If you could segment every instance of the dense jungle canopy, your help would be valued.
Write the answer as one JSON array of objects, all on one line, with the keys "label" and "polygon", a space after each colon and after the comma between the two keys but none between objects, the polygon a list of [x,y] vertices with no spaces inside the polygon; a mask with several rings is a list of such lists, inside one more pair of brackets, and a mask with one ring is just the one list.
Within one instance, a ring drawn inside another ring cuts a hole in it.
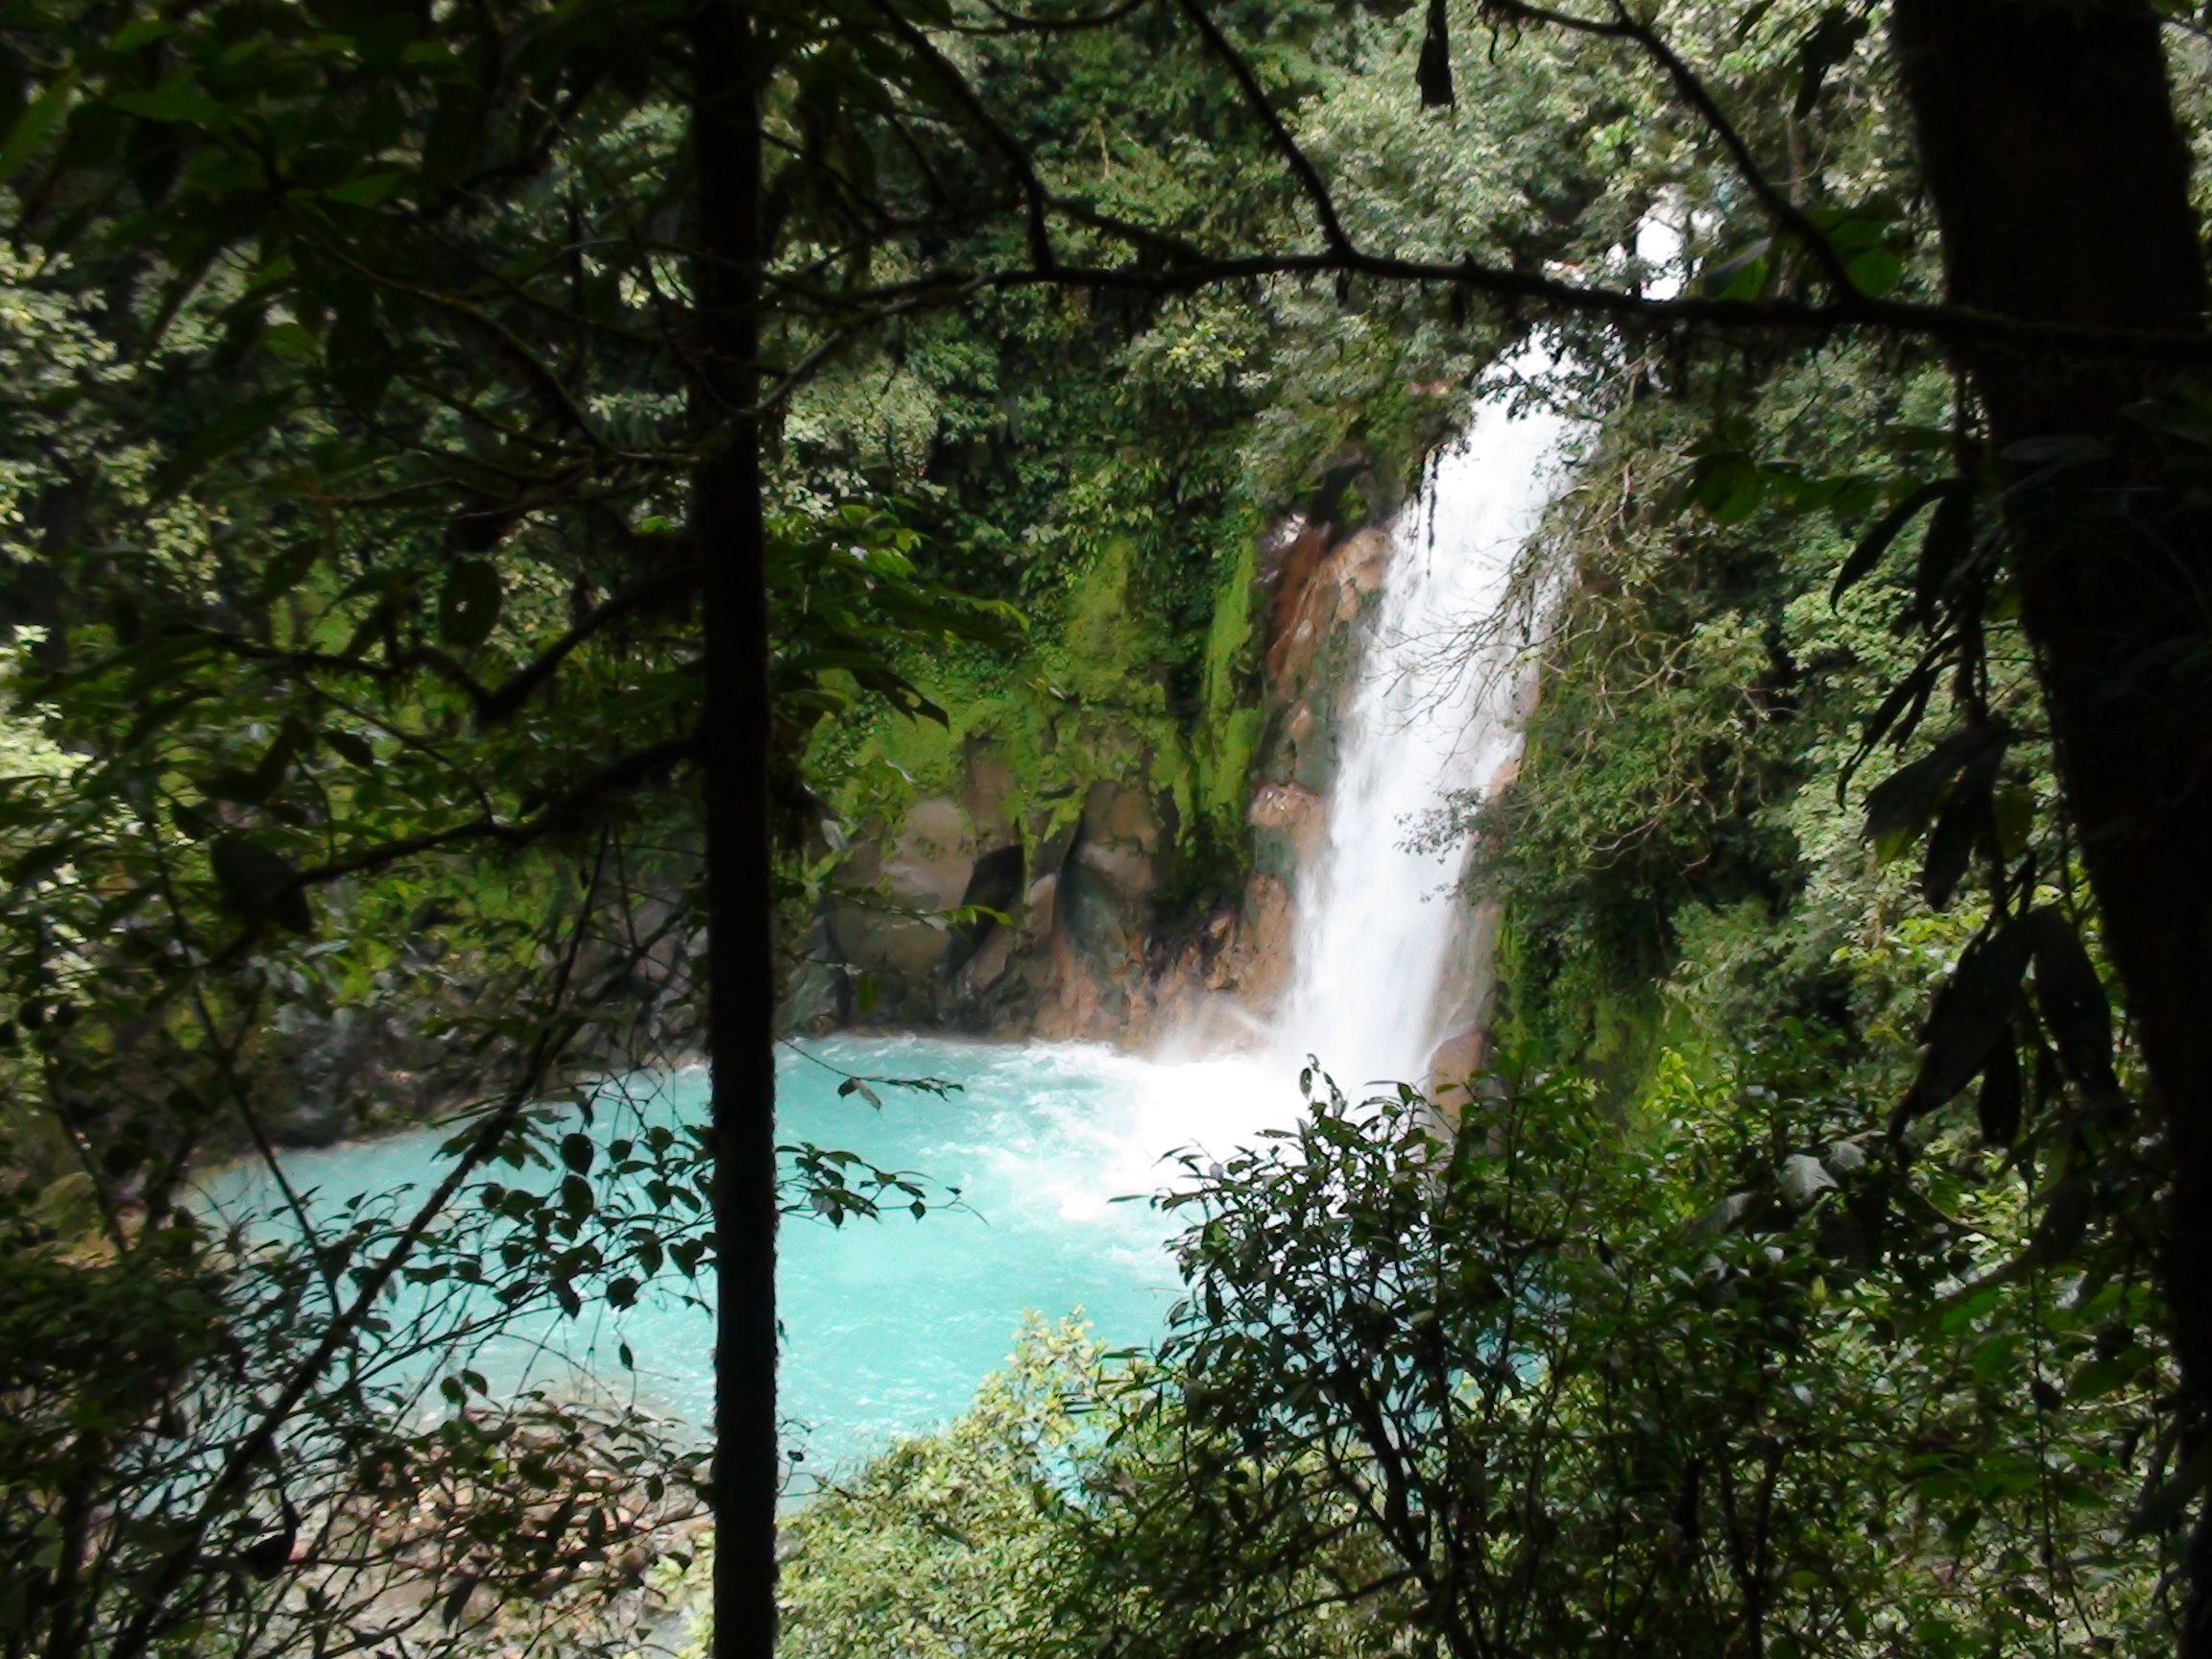
[{"label": "dense jungle canopy", "polygon": [[[2212,1650],[2212,335],[2206,322],[2212,12],[2162,0],[8,0],[0,9],[0,1649],[10,1657],[694,1650],[729,1655],[1921,1655]],[[1497,937],[1481,1070],[1451,1111],[1316,1076],[1296,1124],[1180,1188],[1182,1302],[1142,1356],[1041,1322],[965,1415],[790,1502],[776,1397],[778,1227],[932,1225],[957,1193],[852,1148],[778,1141],[775,1054],[808,1022],[926,1024],[927,997],[816,936],[854,912],[934,930],[952,972],[1010,919],[1043,845],[1080,832],[1101,780],[1142,782],[1148,887],[1123,927],[1140,980],[1230,925],[1280,850],[1256,801],[1273,752],[1284,526],[1334,541],[1388,522],[1479,400],[1571,414],[1576,450],[1512,589],[1535,690],[1517,771],[1406,829],[1455,850]],[[712,1299],[719,1398],[707,1442],[605,1393],[503,1392],[469,1358],[504,1321],[585,1321],[661,1293]],[[922,915],[859,855],[989,749],[1022,812],[1012,855]],[[432,1188],[314,1216],[284,1178],[286,1146],[426,1120],[451,1136]],[[263,1166],[300,1225],[251,1238],[210,1220],[195,1180],[238,1159]],[[610,1084],[709,1057],[710,1118],[671,1125]]]}]

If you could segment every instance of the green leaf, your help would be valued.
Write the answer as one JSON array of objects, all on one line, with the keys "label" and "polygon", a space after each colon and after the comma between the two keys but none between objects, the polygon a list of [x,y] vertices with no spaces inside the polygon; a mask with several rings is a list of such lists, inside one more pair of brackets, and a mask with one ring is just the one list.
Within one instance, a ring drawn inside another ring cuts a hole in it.
[{"label": "green leaf", "polygon": [[1832,517],[1839,528],[1846,526],[1872,509],[1881,496],[1879,481],[1871,475],[1854,474],[1839,480],[1833,496],[1828,505]]},{"label": "green leaf", "polygon": [[1969,564],[1974,548],[1973,492],[1963,487],[1945,493],[1937,502],[1925,533],[1915,569],[1913,601],[1909,615],[1916,616],[1925,624],[1933,623],[1940,612],[1939,600]]},{"label": "green leaf", "polygon": [[313,916],[304,890],[297,884],[298,871],[283,855],[243,835],[228,834],[216,838],[209,846],[210,866],[225,902],[237,913],[255,919],[265,917],[297,933],[305,934],[313,931]]},{"label": "green leaf", "polygon": [[2019,1338],[2015,1332],[2002,1331],[1980,1343],[1970,1360],[1970,1370],[1976,1381],[1986,1383],[1992,1382],[2009,1370],[2019,1346]]},{"label": "green leaf", "polygon": [[565,1136],[560,1142],[560,1155],[567,1168],[580,1175],[589,1173],[595,1158],[595,1146],[589,1137],[581,1133],[571,1133]]},{"label": "green leaf", "polygon": [[326,746],[349,763],[365,769],[373,768],[377,761],[375,750],[370,741],[359,734],[342,730],[326,730],[321,734]]},{"label": "green leaf", "polygon": [[31,847],[7,866],[7,878],[11,886],[20,886],[40,880],[51,875],[83,850],[82,840],[74,836]]},{"label": "green leaf", "polygon": [[2033,928],[2033,984],[2038,1012],[2051,1034],[2065,1071],[2090,1094],[2111,1094],[2119,1089],[2113,1067],[2113,1039],[2109,998],[2076,928],[2060,910],[2045,905],[2031,914]]},{"label": "green leaf", "polygon": [[1968,868],[1975,845],[1995,829],[1991,793],[2007,749],[2002,740],[1981,746],[1961,767],[1945,797],[1930,838],[1921,879],[1922,895],[1933,909],[1947,908],[1958,883]]},{"label": "green leaf", "polygon": [[1948,478],[1926,483],[1910,493],[1863,535],[1839,570],[1831,590],[1831,605],[1839,602],[1842,593],[1871,571],[1894,541],[1919,514],[1933,504],[1969,487],[1964,479]]},{"label": "green leaf", "polygon": [[255,767],[253,779],[258,800],[266,801],[281,786],[295,757],[311,749],[316,733],[297,712],[286,715],[269,749]]},{"label": "green leaf", "polygon": [[1945,428],[1912,423],[1884,423],[1875,429],[1876,440],[1884,446],[1899,454],[1936,454],[1948,449],[1954,442],[1954,434]]},{"label": "green leaf", "polygon": [[1895,1127],[1949,1103],[1989,1063],[1994,1049],[2006,1037],[2008,1018],[2019,993],[2034,933],[2026,918],[2015,918],[1970,942],[1948,981],[1937,994],[1922,1034],[1922,1057],[1916,1077],[1892,1118]]},{"label": "green leaf", "polygon": [[1922,662],[1891,688],[1865,724],[1858,755],[1839,781],[1839,800],[1860,763],[1894,729],[1894,743],[1901,746],[1917,727],[1935,685],[1936,664]]},{"label": "green leaf", "polygon": [[1887,248],[1877,247],[1857,255],[1846,264],[1845,273],[1855,288],[1868,297],[1879,299],[1890,294],[1902,278],[1904,268],[1901,258]]},{"label": "green leaf", "polygon": [[1792,104],[1792,118],[1801,122],[1812,113],[1828,72],[1846,61],[1869,26],[1864,14],[1845,6],[1833,6],[1823,12],[1812,31],[1799,43],[1797,50],[1798,85]]},{"label": "green leaf", "polygon": [[104,50],[118,56],[130,54],[175,32],[176,24],[172,19],[160,17],[142,17],[116,30],[103,42]]},{"label": "green leaf", "polygon": [[257,807],[265,803],[269,792],[259,780],[257,772],[235,767],[226,767],[198,780],[199,790],[206,799]]},{"label": "green leaf", "polygon": [[154,505],[170,498],[215,460],[245,444],[282,419],[292,409],[296,394],[288,387],[249,400],[217,417],[176,451],[155,473],[149,490]]},{"label": "green leaf", "polygon": [[255,344],[280,361],[301,361],[312,356],[315,350],[315,337],[298,322],[286,322],[275,325],[262,332]]},{"label": "green leaf", "polygon": [[206,126],[222,126],[230,119],[230,109],[204,92],[185,72],[178,71],[166,76],[159,85],[150,90],[118,92],[108,100],[117,108],[146,120],[167,123],[190,123]]},{"label": "green leaf", "polygon": [[1729,254],[1726,258],[1704,268],[1700,273],[1701,285],[1708,297],[1722,300],[1748,300],[1756,298],[1765,291],[1771,272],[1772,238],[1761,237]]},{"label": "green leaf", "polygon": [[2059,1262],[2070,1257],[2086,1229],[2090,1212],[2090,1194],[2085,1172],[2078,1170],[2061,1181],[2053,1191],[2026,1254],[2032,1262],[2046,1263]]},{"label": "green leaf", "polygon": [[313,541],[305,541],[280,550],[271,557],[263,571],[263,577],[256,594],[257,603],[265,605],[291,592],[308,574],[321,557],[322,548]]},{"label": "green leaf", "polygon": [[463,559],[451,566],[441,591],[439,607],[439,635],[445,644],[458,649],[472,649],[484,643],[497,624],[504,600],[496,567],[489,560]]},{"label": "green leaf", "polygon": [[444,1626],[450,1629],[457,1624],[478,1581],[475,1577],[465,1575],[457,1579],[445,1596],[440,1607],[440,1619]]},{"label": "green leaf", "polygon": [[2016,1138],[2021,1120],[2023,1097],[2023,1074],[2015,1048],[2009,1041],[2000,1040],[1990,1054],[1977,1100],[1978,1125],[1983,1141],[1991,1146],[2009,1147]]},{"label": "green leaf", "polygon": [[342,204],[365,208],[372,207],[388,198],[405,182],[405,175],[398,172],[382,172],[360,177],[332,187],[325,193],[328,199]]},{"label": "green leaf", "polygon": [[373,414],[393,375],[396,360],[391,345],[361,308],[347,308],[334,320],[325,341],[325,372],[338,394],[363,414]]},{"label": "green leaf", "polygon": [[2135,1379],[2144,1369],[2150,1358],[2149,1351],[2138,1345],[2109,1358],[2094,1358],[2083,1365],[2069,1382],[2066,1392],[2069,1399],[2079,1402],[2092,1401],[2115,1393]]},{"label": "green leaf", "polygon": [[4,144],[0,144],[0,185],[4,185],[41,147],[72,104],[81,74],[73,65],[25,108],[12,126]]},{"label": "green leaf", "polygon": [[2000,856],[2008,861],[2018,858],[2027,848],[2032,828],[2035,803],[2032,791],[2024,785],[2014,784],[1995,790],[1991,801],[1993,827],[1997,837]]},{"label": "green leaf", "polygon": [[1763,503],[1770,479],[1747,454],[1730,451],[1707,455],[1699,463],[1687,498],[1704,510],[1718,524],[1730,525],[1743,521]]},{"label": "green leaf", "polygon": [[1986,767],[1992,774],[2011,737],[2008,728],[1995,722],[1961,729],[1943,740],[1929,754],[1900,769],[1868,791],[1864,835],[1875,843],[1878,856],[1886,860],[1896,856],[1916,839],[1944,797],[1945,786],[1969,763]]}]

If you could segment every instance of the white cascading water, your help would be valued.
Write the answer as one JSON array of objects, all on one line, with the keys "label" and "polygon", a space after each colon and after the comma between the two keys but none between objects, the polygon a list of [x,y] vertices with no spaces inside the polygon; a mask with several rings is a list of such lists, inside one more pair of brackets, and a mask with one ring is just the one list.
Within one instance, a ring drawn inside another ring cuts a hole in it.
[{"label": "white cascading water", "polygon": [[[1572,421],[1544,410],[1516,414],[1503,387],[1479,404],[1471,423],[1431,457],[1419,490],[1392,528],[1393,548],[1369,613],[1361,654],[1337,707],[1337,766],[1329,796],[1326,838],[1299,873],[1290,984],[1258,1050],[1176,1061],[1107,1060],[1127,1072],[1126,1114],[1097,1120],[1102,1158],[1070,1160],[1049,1185],[1068,1217],[1101,1209],[1108,1193],[1147,1190],[1173,1173],[1161,1155],[1170,1148],[1201,1147],[1218,1156],[1292,1117],[1296,1074],[1310,1054],[1349,1096],[1377,1081],[1430,1085],[1430,1064],[1458,998],[1442,989],[1487,964],[1454,961],[1465,950],[1467,908],[1455,895],[1466,850],[1415,851],[1419,819],[1459,789],[1486,789],[1518,753],[1526,671],[1518,642],[1498,626],[1515,563],[1553,491]],[[1536,379],[1550,362],[1531,350],[1503,367]]]},{"label": "white cascading water", "polygon": [[[1574,421],[1544,409],[1517,414],[1502,389],[1479,403],[1473,422],[1433,456],[1419,493],[1400,516],[1371,640],[1339,712],[1338,769],[1330,794],[1327,842],[1299,878],[1293,981],[1272,1033],[1279,1053],[1314,1056],[1347,1093],[1370,1081],[1407,1081],[1423,1088],[1451,1008],[1441,1005],[1463,916],[1451,897],[1465,859],[1462,846],[1422,853],[1407,846],[1419,819],[1458,790],[1486,790],[1518,756],[1528,672],[1518,660],[1525,642],[1484,626],[1502,619],[1514,562],[1555,490]],[[1642,221],[1633,241],[1647,297],[1668,299],[1679,291],[1684,239],[1674,203]],[[1555,361],[1533,346],[1500,366],[1505,377],[1542,381]],[[1526,608],[1540,622],[1544,595]]]},{"label": "white cascading water", "polygon": [[1432,458],[1420,491],[1401,515],[1362,661],[1339,708],[1339,763],[1329,800],[1327,841],[1300,877],[1292,986],[1276,1023],[1276,1046],[1295,1055],[1312,1054],[1347,1093],[1373,1080],[1407,1081],[1422,1087],[1448,1011],[1437,1004],[1461,915],[1452,897],[1464,851],[1416,851],[1407,845],[1420,819],[1456,791],[1486,788],[1519,752],[1518,718],[1526,678],[1512,639],[1474,637],[1469,629],[1501,613],[1514,561],[1551,497],[1570,421],[1544,410],[1517,415],[1496,395],[1479,407],[1473,422]]}]

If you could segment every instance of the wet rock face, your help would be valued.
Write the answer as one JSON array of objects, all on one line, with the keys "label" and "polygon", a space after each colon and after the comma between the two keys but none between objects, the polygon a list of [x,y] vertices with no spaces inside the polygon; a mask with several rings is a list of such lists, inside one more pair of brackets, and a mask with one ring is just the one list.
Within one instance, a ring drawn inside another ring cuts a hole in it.
[{"label": "wet rock face", "polygon": [[1298,783],[1262,783],[1254,792],[1246,820],[1253,833],[1253,862],[1256,868],[1282,880],[1288,880],[1319,852],[1327,833],[1327,804],[1321,795]]},{"label": "wet rock face", "polygon": [[[1270,1016],[1290,980],[1296,926],[1295,910],[1298,877],[1322,853],[1328,832],[1329,793],[1336,772],[1338,715],[1361,644],[1361,626],[1380,592],[1391,550],[1388,533],[1371,527],[1335,540],[1326,524],[1299,527],[1284,548],[1272,611],[1263,694],[1264,735],[1255,761],[1246,819],[1250,838],[1250,873],[1230,927],[1215,949],[1200,951],[1181,968],[1212,996],[1234,995],[1240,1014],[1261,1019]],[[1218,1025],[1220,1010],[1201,1007],[1201,1023]]]},{"label": "wet rock face", "polygon": [[822,1031],[839,1026],[944,1029],[1004,1037],[1083,1038],[1143,1045],[1179,1034],[1210,1050],[1255,1040],[1290,977],[1297,875],[1321,850],[1335,762],[1336,715],[1392,547],[1380,528],[1338,537],[1328,524],[1291,519],[1261,546],[1267,613],[1261,742],[1248,786],[1248,872],[1240,894],[1210,915],[1169,914],[1180,830],[1173,795],[1151,782],[1151,756],[1130,733],[1093,734],[1098,774],[1075,793],[1034,799],[989,736],[971,736],[952,785],[912,804],[898,822],[868,827],[832,883],[839,896],[815,918],[786,1003],[786,1026]]},{"label": "wet rock face", "polygon": [[1013,939],[1012,915],[1024,893],[1025,851],[1019,843],[984,851],[974,861],[960,902],[961,917],[953,923],[948,943],[946,971],[956,974],[969,967],[995,938]]},{"label": "wet rock face", "polygon": [[1126,777],[1096,779],[1083,793],[1022,805],[1018,781],[991,746],[972,744],[956,788],[914,803],[898,822],[861,835],[833,883],[839,896],[816,917],[787,995],[785,1024],[817,1032],[843,1024],[950,1029],[992,1035],[1118,1036],[1130,1013],[1129,987],[1142,976],[1158,897],[1174,871],[1176,814],[1171,797],[1142,780],[1149,769],[1141,754]]}]

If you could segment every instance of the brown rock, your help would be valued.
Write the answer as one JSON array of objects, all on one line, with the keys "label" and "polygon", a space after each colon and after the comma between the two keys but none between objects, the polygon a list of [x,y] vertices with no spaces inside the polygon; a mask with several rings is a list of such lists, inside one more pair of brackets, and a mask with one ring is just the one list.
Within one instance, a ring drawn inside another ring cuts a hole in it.
[{"label": "brown rock", "polygon": [[1449,1115],[1463,1110],[1473,1097],[1472,1084],[1485,1057],[1487,1043],[1483,1028],[1470,1025],[1454,1032],[1436,1046],[1428,1063],[1428,1091],[1431,1102]]},{"label": "brown rock", "polygon": [[1324,804],[1316,793],[1296,783],[1269,783],[1255,791],[1246,818],[1251,827],[1262,835],[1281,837],[1288,854],[1287,858],[1262,858],[1264,867],[1293,869],[1308,862],[1319,847],[1328,824]]},{"label": "brown rock", "polygon": [[883,861],[880,878],[889,896],[899,902],[916,908],[944,910],[960,903],[977,853],[977,843],[970,820],[957,802],[934,796],[917,803],[909,811],[889,855]]},{"label": "brown rock", "polygon": [[830,915],[829,938],[837,959],[874,974],[883,985],[885,1014],[904,1019],[926,1002],[936,974],[945,962],[949,939],[946,928],[926,916],[959,905],[974,869],[977,850],[966,812],[952,800],[934,796],[917,803],[908,812],[888,854],[872,843],[861,843],[843,873],[843,884],[854,896],[836,904]]},{"label": "brown rock", "polygon": [[995,740],[972,738],[966,743],[961,792],[962,804],[978,839],[998,844],[1019,839],[1019,831],[1008,809],[1008,801],[1018,788],[1018,780]]},{"label": "brown rock", "polygon": [[1160,845],[1163,828],[1148,790],[1140,785],[1101,780],[1092,784],[1086,795],[1082,817],[1082,833],[1087,841],[1130,845],[1150,853]]},{"label": "brown rock", "polygon": [[953,988],[953,996],[962,1002],[980,996],[997,985],[1005,975],[1014,952],[1016,937],[1011,930],[1000,927],[993,930],[960,971]]},{"label": "brown rock", "polygon": [[1286,984],[1291,965],[1294,927],[1293,903],[1290,888],[1285,880],[1265,874],[1253,874],[1246,881],[1234,955],[1234,985],[1249,1008],[1262,1017],[1271,1012]]},{"label": "brown rock", "polygon": [[1287,634],[1311,578],[1327,552],[1332,527],[1294,517],[1262,546],[1260,564],[1262,577],[1277,583],[1268,627],[1270,638]]},{"label": "brown rock", "polygon": [[1055,926],[1057,873],[1041,876],[1030,883],[1023,897],[1023,913],[1021,919],[1025,944],[1033,951],[1046,949]]}]

